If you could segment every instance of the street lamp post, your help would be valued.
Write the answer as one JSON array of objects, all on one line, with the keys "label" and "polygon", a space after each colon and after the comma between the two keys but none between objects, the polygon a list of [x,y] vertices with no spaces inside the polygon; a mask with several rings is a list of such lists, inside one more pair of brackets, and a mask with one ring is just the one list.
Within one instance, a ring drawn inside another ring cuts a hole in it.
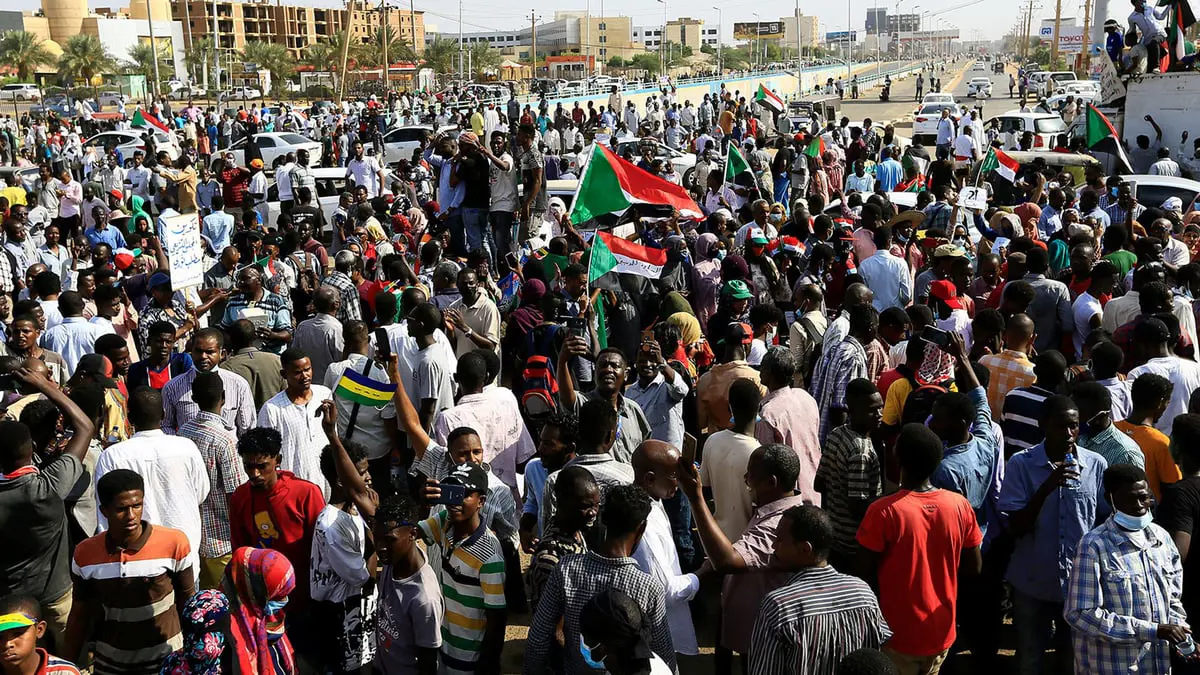
[{"label": "street lamp post", "polygon": [[758,45],[761,41],[761,30],[760,17],[759,13],[756,12],[751,14],[755,17],[755,34],[750,43],[751,55],[751,65],[753,70],[755,65],[754,61],[758,54]]},{"label": "street lamp post", "polygon": [[718,12],[718,30],[717,47],[718,69],[718,74],[723,74],[722,53],[722,34],[723,28],[722,9],[716,6],[712,8]]}]

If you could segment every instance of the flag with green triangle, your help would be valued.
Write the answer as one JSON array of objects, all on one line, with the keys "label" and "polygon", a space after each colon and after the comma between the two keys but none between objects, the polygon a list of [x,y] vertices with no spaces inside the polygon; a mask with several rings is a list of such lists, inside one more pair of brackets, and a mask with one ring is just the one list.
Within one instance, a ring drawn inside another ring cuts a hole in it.
[{"label": "flag with green triangle", "polygon": [[1114,155],[1124,166],[1126,172],[1133,173],[1133,167],[1126,154],[1117,132],[1107,117],[1093,105],[1089,103],[1087,107],[1085,128],[1086,132],[1086,144],[1089,149]]},{"label": "flag with green triangle", "polygon": [[813,136],[808,145],[805,151],[806,155],[820,159],[825,151],[825,145],[822,137],[818,134]]},{"label": "flag with green triangle", "polygon": [[595,143],[581,179],[578,184],[570,215],[571,223],[578,225],[606,214],[620,214],[634,204],[644,204],[674,207],[684,219],[701,220],[705,215],[683,187],[644,171],[618,157],[600,143]]},{"label": "flag with green triangle", "polygon": [[746,159],[735,144],[730,143],[724,173],[724,183],[733,184],[741,187],[752,188],[756,186],[754,174]]},{"label": "flag with green triangle", "polygon": [[130,121],[131,127],[143,127],[152,126],[166,133],[170,133],[168,127],[156,118],[152,116],[145,115],[141,109],[137,107]]}]

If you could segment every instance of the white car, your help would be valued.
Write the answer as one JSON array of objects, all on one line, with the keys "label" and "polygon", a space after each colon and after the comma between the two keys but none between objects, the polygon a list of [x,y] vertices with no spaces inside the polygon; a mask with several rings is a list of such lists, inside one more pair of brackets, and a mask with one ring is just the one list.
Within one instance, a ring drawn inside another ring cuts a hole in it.
[{"label": "white car", "polygon": [[938,102],[923,104],[914,118],[912,135],[913,143],[919,143],[923,145],[932,145],[936,144],[938,125],[943,110],[949,109],[951,118],[957,121],[960,117],[959,108],[955,103]]},{"label": "white car", "polygon": [[[83,144],[84,148],[91,147],[97,147],[97,151],[102,156],[114,149],[120,152],[127,166],[131,165],[135,151],[147,151],[142,138],[143,130],[115,130],[101,133],[86,140]],[[155,129],[154,134],[156,151],[167,151],[172,161],[177,160],[181,153],[181,149],[174,135]]]},{"label": "white car", "polygon": [[1018,140],[1026,132],[1033,133],[1033,141],[1032,150],[1049,150],[1052,146],[1053,137],[1067,132],[1068,127],[1060,116],[1052,113],[1036,112],[1025,113],[1018,111],[1010,111],[988,121],[989,126],[998,120],[1001,137],[1011,133]]},{"label": "white car", "polygon": [[[296,133],[284,132],[266,132],[253,135],[252,139],[258,149],[265,166],[273,170],[283,163],[286,155],[302,149],[309,151],[309,167],[316,167],[320,165],[322,150],[321,144]],[[243,167],[247,166],[245,152],[246,144],[252,140],[244,137],[231,145],[228,151],[233,153],[236,164]],[[214,156],[212,165],[215,171],[224,153]]]},{"label": "white car", "polygon": [[974,71],[986,71],[986,67],[983,61],[977,61],[973,64],[972,69]]},{"label": "white car", "polygon": [[991,96],[992,92],[992,85],[989,77],[975,77],[970,80],[968,84],[968,96],[976,98],[987,98]]},{"label": "white car", "polygon": [[[385,164],[394,164],[402,160],[411,160],[414,151],[421,147],[421,142],[423,135],[427,134],[431,136],[435,135],[435,131],[432,126],[426,125],[401,126],[390,130],[383,135],[384,155],[383,160]],[[458,130],[457,125],[447,125],[439,128],[436,133],[451,133]],[[374,148],[368,148],[366,153],[374,155]]]},{"label": "white car", "polygon": [[0,85],[0,100],[23,101],[39,101],[42,97],[42,93],[36,84],[23,83]]},{"label": "white car", "polygon": [[924,106],[928,104],[939,104],[943,103],[950,104],[955,104],[956,100],[953,94],[942,92],[937,92],[935,93],[928,93],[922,98],[921,105]]},{"label": "white car", "polygon": [[100,108],[111,106],[116,107],[123,102],[129,101],[124,94],[118,91],[101,91],[97,98],[97,102]]},{"label": "white car", "polygon": [[218,97],[220,101],[232,101],[257,99],[262,97],[262,92],[258,89],[254,87],[235,87],[227,91],[220,93]]},{"label": "white car", "polygon": [[[670,160],[676,171],[681,177],[683,186],[690,188],[694,179],[694,171],[696,160],[696,155],[673,150],[656,139],[651,139],[656,147],[656,157]],[[645,138],[629,138],[625,140],[619,140],[617,146],[617,154],[621,155],[627,148],[631,149],[635,157],[640,159],[642,154],[638,146]]]},{"label": "white car", "polygon": [[1079,78],[1073,71],[1040,71],[1030,75],[1030,86],[1035,94],[1042,97],[1055,92],[1060,85],[1068,81],[1075,81]]},{"label": "white car", "polygon": [[1102,90],[1099,82],[1094,80],[1072,80],[1059,83],[1054,93],[1068,95],[1090,95],[1096,99],[1100,98]]},{"label": "white car", "polygon": [[561,84],[558,89],[558,94],[565,97],[574,96],[582,96],[587,92],[588,86],[586,82],[582,80],[573,80]]},{"label": "white car", "polygon": [[[318,167],[311,170],[316,188],[316,201],[324,216],[327,228],[331,227],[333,216],[337,209],[341,194],[349,190],[350,186],[344,167]],[[274,227],[280,212],[280,203],[277,184],[273,179],[268,187],[267,198],[267,227]],[[390,194],[391,170],[384,168],[385,176],[383,194]],[[314,233],[318,238],[324,233]],[[326,228],[326,232],[332,231]]]},{"label": "white car", "polygon": [[[1196,208],[1200,199],[1200,182],[1185,178],[1143,174],[1121,175],[1123,181],[1136,184],[1135,196],[1139,204],[1149,207],[1158,207],[1170,197],[1177,197],[1181,200],[1184,214]],[[1080,186],[1081,190],[1087,186]]]},{"label": "white car", "polygon": [[207,92],[204,88],[197,86],[185,86],[173,90],[166,97],[171,100],[184,101],[195,98],[203,98],[207,97]]}]

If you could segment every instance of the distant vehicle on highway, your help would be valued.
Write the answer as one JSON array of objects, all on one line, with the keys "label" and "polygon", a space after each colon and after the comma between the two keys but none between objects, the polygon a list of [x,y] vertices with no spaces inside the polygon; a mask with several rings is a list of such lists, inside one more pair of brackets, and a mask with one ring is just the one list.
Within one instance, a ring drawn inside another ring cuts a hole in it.
[{"label": "distant vehicle on highway", "polygon": [[968,96],[976,98],[986,98],[991,96],[992,92],[992,86],[990,78],[986,77],[976,77],[971,79],[968,84]]},{"label": "distant vehicle on highway", "polygon": [[[274,169],[282,164],[287,154],[303,149],[308,150],[310,156],[309,165],[314,168],[320,165],[322,149],[321,144],[298,134],[283,132],[268,132],[256,134],[252,137],[265,166]],[[249,139],[244,137],[231,145],[227,151],[233,153],[235,163],[240,166],[247,167],[246,148]],[[215,171],[223,157],[215,154],[212,165]]]},{"label": "distant vehicle on highway", "polygon": [[238,86],[219,94],[218,100],[223,101],[233,101],[245,99],[257,99],[262,97],[262,92],[258,89],[254,87],[246,87]]},{"label": "distant vehicle on highway", "polygon": [[171,91],[166,97],[171,100],[184,101],[195,98],[203,98],[207,97],[207,92],[203,87],[195,86],[185,86]]},{"label": "distant vehicle on highway", "polygon": [[21,101],[37,101],[41,99],[42,95],[41,91],[36,84],[24,83],[15,83],[13,84],[7,84],[0,87],[0,100]]}]

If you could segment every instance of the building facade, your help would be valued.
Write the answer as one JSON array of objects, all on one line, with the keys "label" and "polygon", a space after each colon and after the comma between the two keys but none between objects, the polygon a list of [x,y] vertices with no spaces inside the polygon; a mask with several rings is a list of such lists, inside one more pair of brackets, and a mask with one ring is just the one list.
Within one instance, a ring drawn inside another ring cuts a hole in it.
[{"label": "building facade", "polygon": [[[464,45],[484,43],[500,51],[500,55],[529,61],[536,36],[536,47],[539,58],[576,55],[586,58],[592,63],[605,63],[615,56],[628,60],[636,54],[646,52],[643,44],[634,40],[634,29],[631,18],[626,16],[601,17],[592,15],[585,16],[583,12],[557,11],[552,21],[514,30],[469,32],[461,34]],[[423,37],[426,45],[438,37],[455,41],[459,39],[459,33],[428,33]]]},{"label": "building facade", "polygon": [[812,49],[818,47],[821,38],[818,18],[814,15],[794,14],[791,16],[781,17],[780,21],[784,23],[784,35],[781,46],[794,49],[797,43],[797,35],[802,49]]}]

